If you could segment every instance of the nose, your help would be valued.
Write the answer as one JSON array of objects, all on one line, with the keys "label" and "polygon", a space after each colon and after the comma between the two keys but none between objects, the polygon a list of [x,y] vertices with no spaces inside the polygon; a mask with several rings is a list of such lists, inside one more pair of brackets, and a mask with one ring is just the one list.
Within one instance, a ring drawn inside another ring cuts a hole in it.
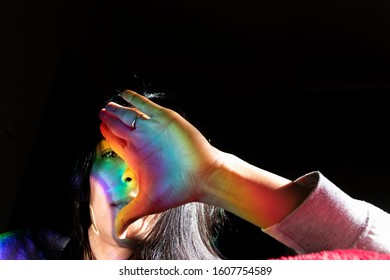
[{"label": "nose", "polygon": [[126,167],[126,168],[122,174],[122,178],[121,178],[124,183],[128,184],[132,181],[133,181],[134,174],[131,171],[129,167]]},{"label": "nose", "polygon": [[137,195],[138,191],[135,180],[135,176],[131,169],[128,166],[123,173],[121,178],[122,182],[126,184],[126,192],[128,192],[129,196],[134,197]]},{"label": "nose", "polygon": [[123,176],[122,179],[122,181],[126,183],[130,183],[132,180],[133,179],[129,176]]}]

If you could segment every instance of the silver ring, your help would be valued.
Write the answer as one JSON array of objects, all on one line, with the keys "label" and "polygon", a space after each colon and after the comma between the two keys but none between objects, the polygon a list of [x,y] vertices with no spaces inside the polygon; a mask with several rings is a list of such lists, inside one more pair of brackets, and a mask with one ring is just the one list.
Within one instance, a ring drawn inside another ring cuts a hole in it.
[{"label": "silver ring", "polygon": [[134,119],[130,125],[130,126],[134,131],[136,128],[136,122],[141,116],[141,114],[138,114]]}]

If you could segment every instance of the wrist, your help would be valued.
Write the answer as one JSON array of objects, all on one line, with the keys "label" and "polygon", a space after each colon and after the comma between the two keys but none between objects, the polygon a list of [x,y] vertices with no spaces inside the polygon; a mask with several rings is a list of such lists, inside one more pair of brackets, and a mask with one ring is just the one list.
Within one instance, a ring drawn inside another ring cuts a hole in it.
[{"label": "wrist", "polygon": [[223,208],[228,211],[262,228],[265,228],[279,222],[296,209],[307,195],[305,191],[292,181],[275,174],[259,168],[248,163],[233,155],[221,152],[219,165],[215,165],[215,169],[210,172],[204,187],[202,202]]}]

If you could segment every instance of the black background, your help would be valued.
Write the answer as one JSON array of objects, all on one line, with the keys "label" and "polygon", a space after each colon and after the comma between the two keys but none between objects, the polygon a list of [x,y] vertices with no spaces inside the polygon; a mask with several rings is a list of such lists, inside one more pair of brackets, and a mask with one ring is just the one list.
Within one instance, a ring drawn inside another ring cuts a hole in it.
[{"label": "black background", "polygon": [[[291,179],[317,169],[350,195],[373,203],[390,212],[388,184],[389,161],[388,110],[390,43],[390,6],[387,1],[286,1],[176,1],[102,1],[98,0],[40,1],[2,1],[0,5],[1,137],[2,159],[1,174],[0,231],[37,224],[60,224],[68,219],[68,206],[61,197],[69,195],[65,185],[72,169],[77,140],[87,131],[101,104],[102,96],[124,89],[156,91],[174,95],[195,125],[204,132],[214,145],[256,165]],[[257,229],[236,217],[232,217],[232,229],[222,241],[226,255],[232,259],[270,258],[291,252]]]}]

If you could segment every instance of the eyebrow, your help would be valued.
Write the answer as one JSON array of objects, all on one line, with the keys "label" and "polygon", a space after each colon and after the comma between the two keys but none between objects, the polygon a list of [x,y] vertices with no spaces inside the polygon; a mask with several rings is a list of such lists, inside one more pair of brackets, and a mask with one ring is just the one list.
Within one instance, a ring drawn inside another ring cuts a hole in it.
[{"label": "eyebrow", "polygon": [[111,147],[104,139],[102,140],[98,143],[97,147],[100,152],[107,150],[107,149],[111,149]]}]

